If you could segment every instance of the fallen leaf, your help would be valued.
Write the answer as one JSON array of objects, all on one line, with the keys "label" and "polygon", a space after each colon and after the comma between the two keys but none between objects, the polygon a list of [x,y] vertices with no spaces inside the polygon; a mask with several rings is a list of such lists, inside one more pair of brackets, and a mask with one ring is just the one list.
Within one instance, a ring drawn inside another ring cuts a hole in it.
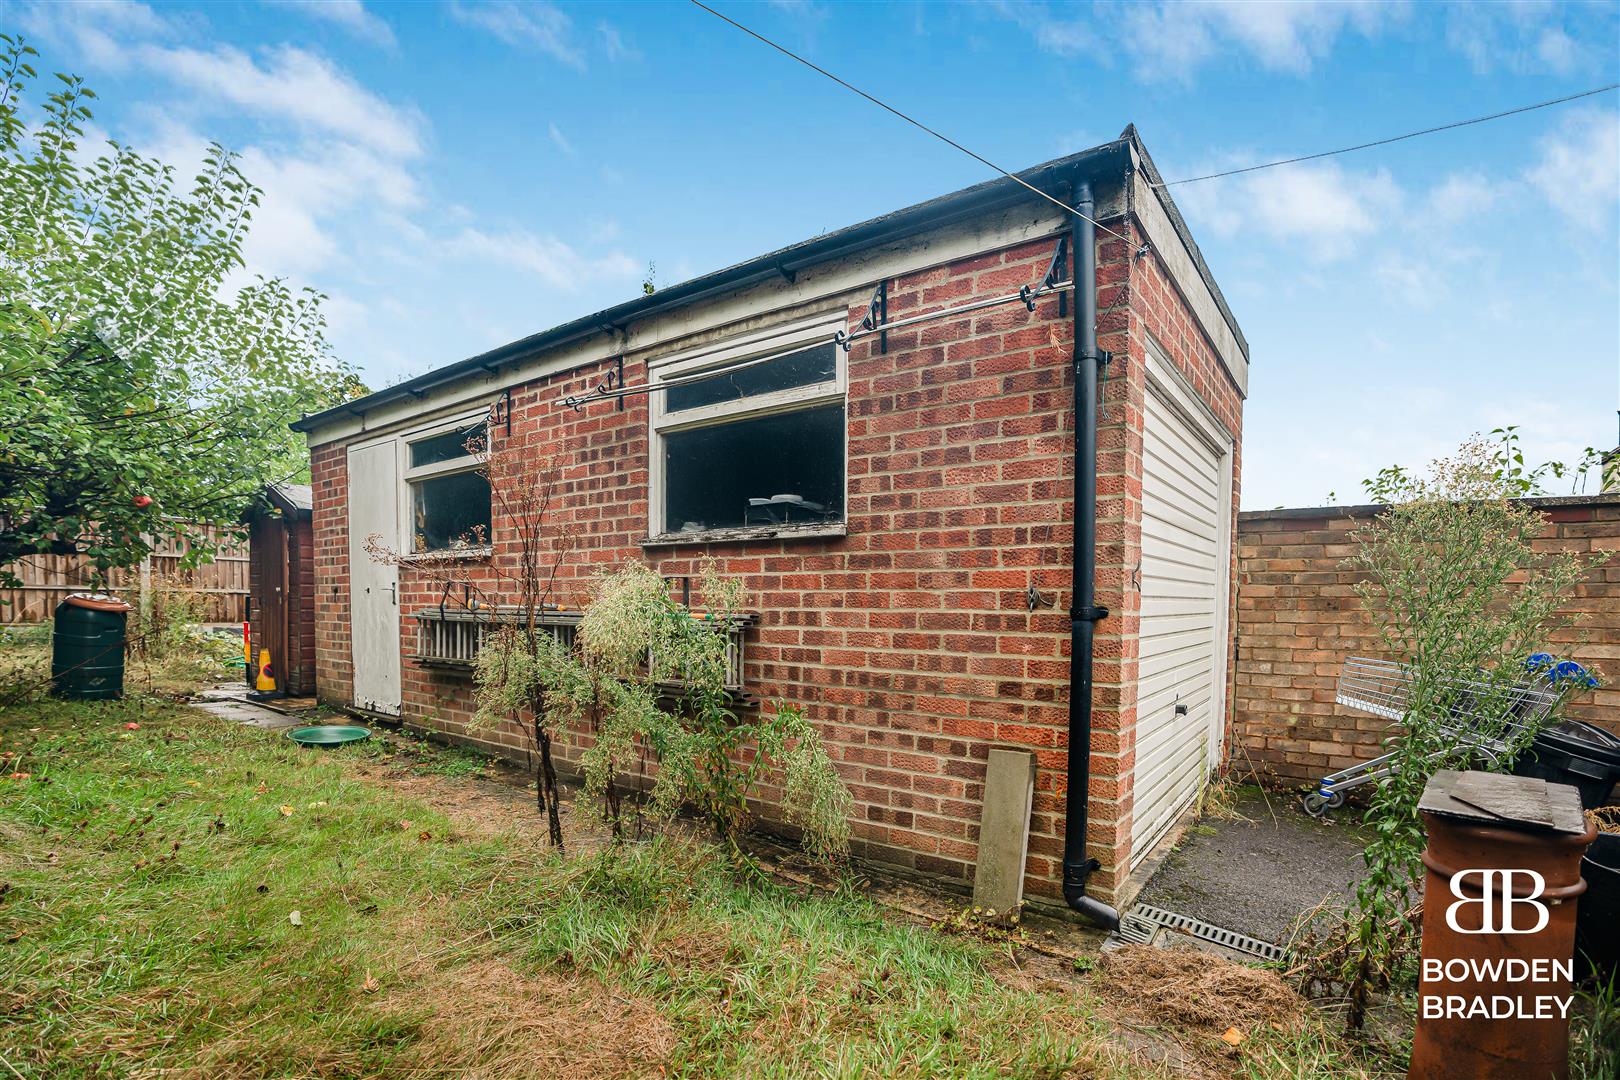
[{"label": "fallen leaf", "polygon": [[200,781],[192,780],[188,780],[184,782],[189,786],[200,788],[202,785]]},{"label": "fallen leaf", "polygon": [[377,991],[380,987],[380,983],[372,975],[368,969],[361,987],[362,991],[369,994]]},{"label": "fallen leaf", "polygon": [[326,801],[315,801],[307,804],[307,809],[315,809],[327,806]]},{"label": "fallen leaf", "polygon": [[295,808],[290,805],[284,805],[279,808],[282,816],[287,817],[292,816],[295,812]]},{"label": "fallen leaf", "polygon": [[124,725],[125,730],[132,731],[139,730],[140,724],[136,722],[129,722]]},{"label": "fallen leaf", "polygon": [[418,833],[418,837],[419,842],[425,842],[431,840],[432,836],[431,832],[425,830]]},{"label": "fallen leaf", "polygon": [[412,822],[409,820],[400,820],[395,823],[403,831],[408,831],[412,826]]},{"label": "fallen leaf", "polygon": [[1235,1026],[1231,1026],[1221,1036],[1222,1040],[1228,1044],[1235,1047],[1242,1043],[1245,1038],[1244,1034],[1238,1030]]},{"label": "fallen leaf", "polygon": [[289,916],[289,922],[294,926],[303,926],[301,910],[293,909]]}]

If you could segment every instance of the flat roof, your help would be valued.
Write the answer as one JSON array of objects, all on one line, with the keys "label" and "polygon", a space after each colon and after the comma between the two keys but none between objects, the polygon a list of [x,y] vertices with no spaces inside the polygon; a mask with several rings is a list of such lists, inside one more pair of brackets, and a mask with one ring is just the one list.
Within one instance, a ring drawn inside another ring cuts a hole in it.
[{"label": "flat roof", "polygon": [[[630,323],[775,277],[791,281],[799,270],[1037,197],[1015,181],[1000,177],[755,257],[559,325],[305,417],[289,425],[294,431],[309,432],[340,418],[361,415],[378,405],[408,397],[421,397],[428,389],[478,373],[493,373],[557,347],[600,334],[616,334]],[[1055,198],[1061,198],[1079,173],[1092,180],[1123,173],[1130,166],[1133,147],[1151,183],[1161,181],[1132,124],[1114,141],[1038,165],[1016,175],[1026,183]],[[1186,225],[1165,188],[1153,188],[1247,357],[1248,346]]]}]

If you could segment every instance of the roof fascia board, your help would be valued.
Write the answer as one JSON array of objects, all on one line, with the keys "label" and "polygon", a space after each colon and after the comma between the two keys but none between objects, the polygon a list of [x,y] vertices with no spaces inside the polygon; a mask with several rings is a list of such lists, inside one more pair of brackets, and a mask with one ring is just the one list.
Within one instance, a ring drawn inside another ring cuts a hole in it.
[{"label": "roof fascia board", "polygon": [[[364,433],[381,432],[468,404],[508,386],[519,386],[559,373],[595,365],[617,355],[652,360],[776,322],[790,315],[838,312],[865,302],[874,282],[912,274],[989,251],[1060,233],[1067,225],[1065,213],[1032,197],[1019,205],[965,217],[926,232],[915,233],[806,268],[791,284],[775,273],[750,286],[638,320],[619,338],[597,337],[554,346],[498,372],[456,376],[422,393],[379,403],[361,415],[337,415],[306,434],[312,447]],[[1098,216],[1115,217],[1124,213],[1123,175],[1099,181]]]},{"label": "roof fascia board", "polygon": [[[426,391],[483,372],[490,374],[539,354],[599,337],[612,355],[616,333],[624,333],[631,323],[718,295],[770,281],[790,282],[812,267],[1023,203],[1041,201],[1013,181],[999,178],[806,241],[609,308],[444,367],[294,422],[292,429],[310,434],[404,397],[421,398]],[[1027,182],[1060,198],[1059,190],[1079,172],[1089,172],[1101,183],[1123,172],[1130,162],[1128,141],[1123,139],[1026,170],[1019,175]]]},{"label": "roof fascia board", "polygon": [[1214,286],[1202,259],[1185,228],[1167,213],[1165,189],[1154,187],[1156,172],[1148,168],[1133,168],[1131,204],[1133,213],[1152,249],[1164,265],[1169,276],[1227,371],[1241,397],[1247,399],[1249,376],[1248,345],[1219,292]]}]

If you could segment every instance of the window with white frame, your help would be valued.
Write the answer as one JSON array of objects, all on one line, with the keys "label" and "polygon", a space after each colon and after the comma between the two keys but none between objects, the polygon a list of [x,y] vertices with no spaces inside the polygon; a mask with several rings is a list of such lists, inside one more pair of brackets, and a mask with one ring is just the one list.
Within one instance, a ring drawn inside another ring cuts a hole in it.
[{"label": "window with white frame", "polygon": [[486,546],[490,543],[491,517],[491,493],[487,478],[481,470],[481,458],[487,437],[487,420],[463,421],[406,439],[404,479],[409,493],[410,519],[409,550],[416,553],[438,552]]},{"label": "window with white frame", "polygon": [[[652,378],[668,388],[652,395],[653,469],[650,533],[656,537],[734,529],[833,526],[844,521],[846,426],[845,395],[847,374],[844,354],[831,340],[838,325],[821,322],[778,329],[696,354],[689,354],[652,365]],[[726,369],[708,378],[695,378],[714,367]]]}]

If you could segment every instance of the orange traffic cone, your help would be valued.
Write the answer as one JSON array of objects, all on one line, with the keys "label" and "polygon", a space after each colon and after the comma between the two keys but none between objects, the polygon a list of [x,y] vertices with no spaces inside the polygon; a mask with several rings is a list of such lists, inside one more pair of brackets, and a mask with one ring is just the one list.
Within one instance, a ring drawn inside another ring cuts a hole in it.
[{"label": "orange traffic cone", "polygon": [[277,688],[272,666],[270,653],[268,649],[261,649],[259,654],[258,673],[255,686],[256,691],[263,693],[274,693]]}]

